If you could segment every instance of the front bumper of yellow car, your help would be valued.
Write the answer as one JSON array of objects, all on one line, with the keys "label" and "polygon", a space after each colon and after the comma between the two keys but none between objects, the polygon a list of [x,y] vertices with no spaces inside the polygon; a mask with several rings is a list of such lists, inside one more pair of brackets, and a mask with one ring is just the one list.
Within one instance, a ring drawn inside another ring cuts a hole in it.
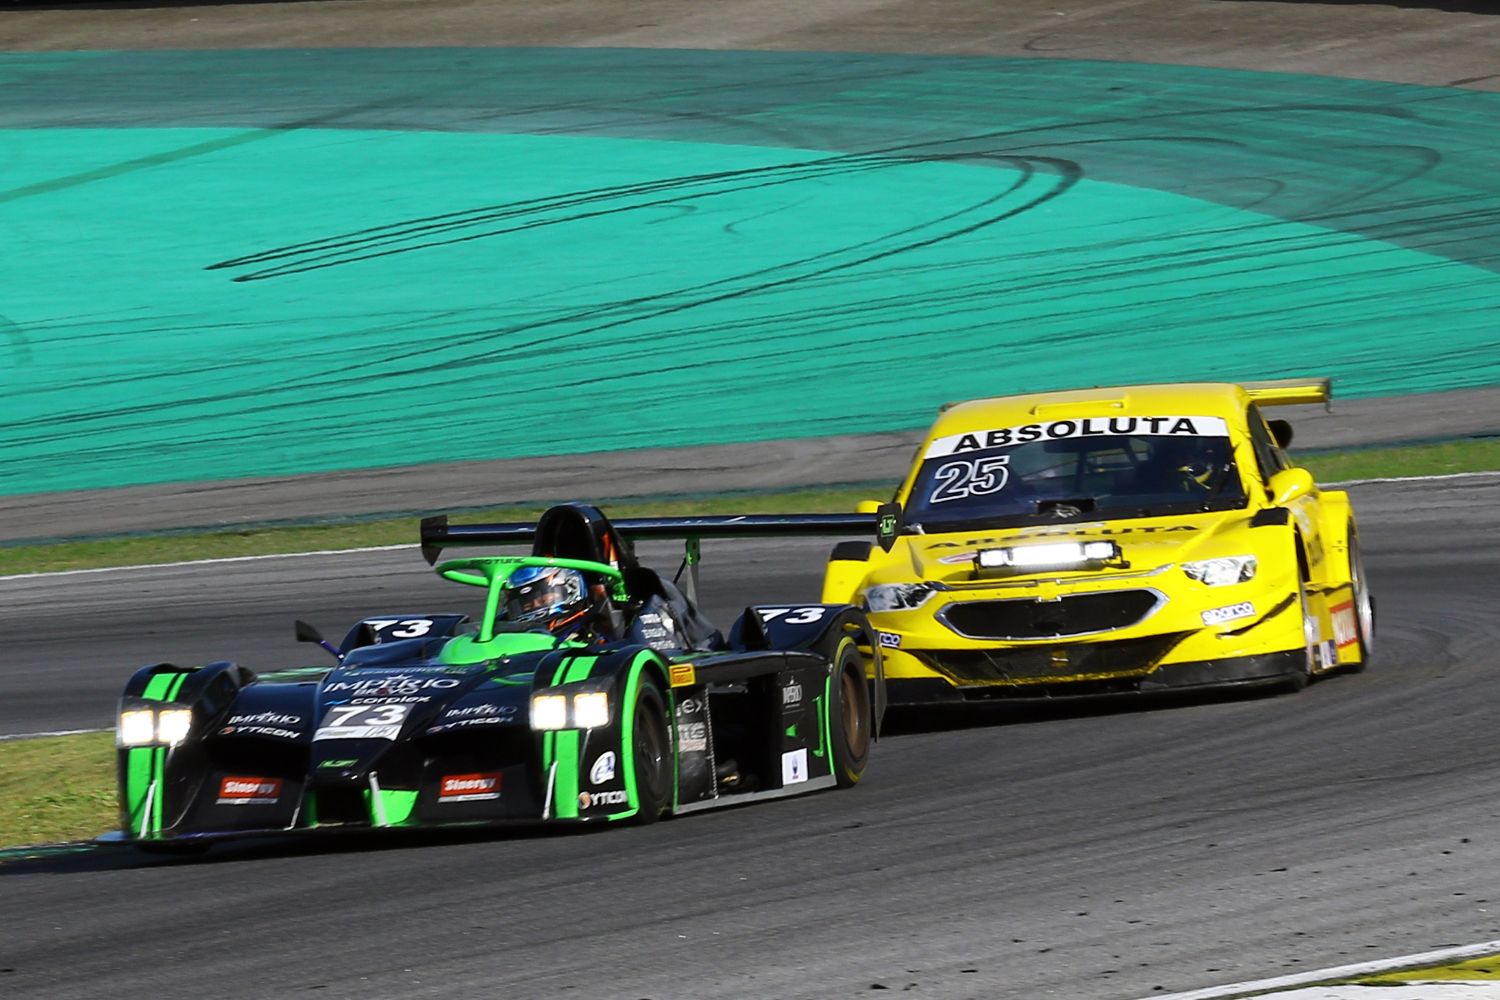
[{"label": "front bumper of yellow car", "polygon": [[[901,704],[1144,693],[1214,686],[1269,686],[1293,682],[1307,671],[1308,648],[1297,578],[1269,579],[1264,575],[1252,581],[1220,587],[1158,577],[1082,579],[965,587],[939,592],[918,609],[870,614],[881,645],[890,701]],[[1348,586],[1326,592],[1310,591],[1307,606],[1315,621],[1314,670],[1330,669],[1353,659],[1353,652],[1332,642],[1331,610],[1349,599]],[[1047,630],[1066,634],[1037,636]]]}]

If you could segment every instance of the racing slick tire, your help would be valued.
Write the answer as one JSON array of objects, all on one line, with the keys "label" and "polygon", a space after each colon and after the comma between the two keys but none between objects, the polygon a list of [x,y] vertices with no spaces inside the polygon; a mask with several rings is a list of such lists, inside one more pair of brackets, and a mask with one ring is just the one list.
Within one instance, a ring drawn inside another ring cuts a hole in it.
[{"label": "racing slick tire", "polygon": [[872,737],[872,714],[869,686],[865,676],[863,658],[851,636],[842,635],[832,658],[830,720],[832,757],[831,764],[839,788],[850,788],[859,781],[868,760]]},{"label": "racing slick tire", "polygon": [[1318,646],[1319,626],[1307,596],[1307,571],[1303,568],[1305,564],[1300,543],[1297,550],[1298,560],[1297,594],[1302,624],[1304,653],[1300,668],[1290,675],[1282,686],[1283,692],[1294,693],[1303,690],[1311,680],[1318,662]]},{"label": "racing slick tire", "polygon": [[1356,533],[1351,523],[1349,534],[1349,558],[1351,585],[1355,610],[1358,661],[1345,666],[1345,670],[1350,673],[1362,672],[1368,665],[1372,654],[1375,628],[1375,600],[1369,590]]},{"label": "racing slick tire", "polygon": [[638,808],[633,820],[638,826],[656,822],[671,801],[672,749],[664,700],[659,683],[648,674],[642,677],[631,709],[633,713],[632,752]]}]

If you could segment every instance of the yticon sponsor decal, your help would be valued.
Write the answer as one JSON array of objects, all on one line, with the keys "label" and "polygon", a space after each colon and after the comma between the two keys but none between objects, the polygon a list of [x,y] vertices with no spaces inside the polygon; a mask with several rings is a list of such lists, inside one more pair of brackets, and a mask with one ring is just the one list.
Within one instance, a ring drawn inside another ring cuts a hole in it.
[{"label": "yticon sponsor decal", "polygon": [[1336,647],[1341,650],[1349,646],[1356,645],[1359,640],[1358,629],[1353,602],[1345,602],[1334,606],[1330,610],[1332,618]]},{"label": "yticon sponsor decal", "polygon": [[622,790],[609,791],[579,792],[579,808],[585,810],[595,806],[616,805],[624,805],[628,803],[628,797],[626,792]]},{"label": "yticon sponsor decal", "polygon": [[303,720],[297,715],[267,711],[265,712],[232,715],[218,733],[222,735],[263,736],[284,739],[297,739],[301,737],[301,731],[287,727],[300,726]]},{"label": "yticon sponsor decal", "polygon": [[258,805],[275,804],[280,798],[283,783],[281,779],[260,777],[225,777],[221,779],[217,803],[221,805]]},{"label": "yticon sponsor decal", "polygon": [[444,803],[499,799],[501,794],[502,772],[484,772],[443,776],[440,782],[437,802]]},{"label": "yticon sponsor decal", "polygon": [[1246,601],[1230,605],[1201,611],[1201,618],[1205,626],[1214,626],[1237,620],[1255,616],[1255,609],[1252,602]]},{"label": "yticon sponsor decal", "polygon": [[924,459],[1009,447],[1033,442],[1095,436],[1128,435],[1189,437],[1227,437],[1227,424],[1223,418],[1198,416],[1121,417],[1117,416],[1059,420],[956,434],[933,440],[924,453]]},{"label": "yticon sponsor decal", "polygon": [[808,781],[808,751],[803,748],[782,754],[782,786]]},{"label": "yticon sponsor decal", "polygon": [[445,731],[492,725],[506,725],[514,722],[518,711],[515,705],[483,704],[450,709],[441,716],[437,724],[430,727],[427,731],[434,734]]},{"label": "yticon sponsor decal", "polygon": [[616,755],[614,751],[607,751],[595,760],[590,770],[590,782],[594,785],[600,785],[614,780],[616,776]]}]

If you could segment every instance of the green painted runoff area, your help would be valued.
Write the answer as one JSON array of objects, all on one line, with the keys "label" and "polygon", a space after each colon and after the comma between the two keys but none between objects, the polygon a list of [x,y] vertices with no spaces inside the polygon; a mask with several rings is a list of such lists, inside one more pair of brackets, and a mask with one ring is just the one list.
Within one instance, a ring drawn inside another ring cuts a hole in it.
[{"label": "green painted runoff area", "polygon": [[1500,95],[1299,76],[1088,62],[810,54],[510,50],[0,54],[0,494],[906,429],[924,426],[943,400],[1086,384],[1331,375],[1343,397],[1500,385],[1500,173]]}]

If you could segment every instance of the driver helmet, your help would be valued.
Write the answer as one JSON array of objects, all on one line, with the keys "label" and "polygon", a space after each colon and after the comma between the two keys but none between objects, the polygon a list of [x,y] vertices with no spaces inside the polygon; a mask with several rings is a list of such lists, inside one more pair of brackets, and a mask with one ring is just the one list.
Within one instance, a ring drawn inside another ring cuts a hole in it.
[{"label": "driver helmet", "polygon": [[579,619],[589,608],[588,589],[583,574],[576,570],[551,566],[525,566],[513,573],[507,582],[502,595],[505,618],[514,622],[536,622],[554,630]]},{"label": "driver helmet", "polygon": [[1201,438],[1157,438],[1154,443],[1150,465],[1163,472],[1170,471],[1176,473],[1178,484],[1185,488],[1192,486],[1206,489],[1214,470],[1211,450]]}]

